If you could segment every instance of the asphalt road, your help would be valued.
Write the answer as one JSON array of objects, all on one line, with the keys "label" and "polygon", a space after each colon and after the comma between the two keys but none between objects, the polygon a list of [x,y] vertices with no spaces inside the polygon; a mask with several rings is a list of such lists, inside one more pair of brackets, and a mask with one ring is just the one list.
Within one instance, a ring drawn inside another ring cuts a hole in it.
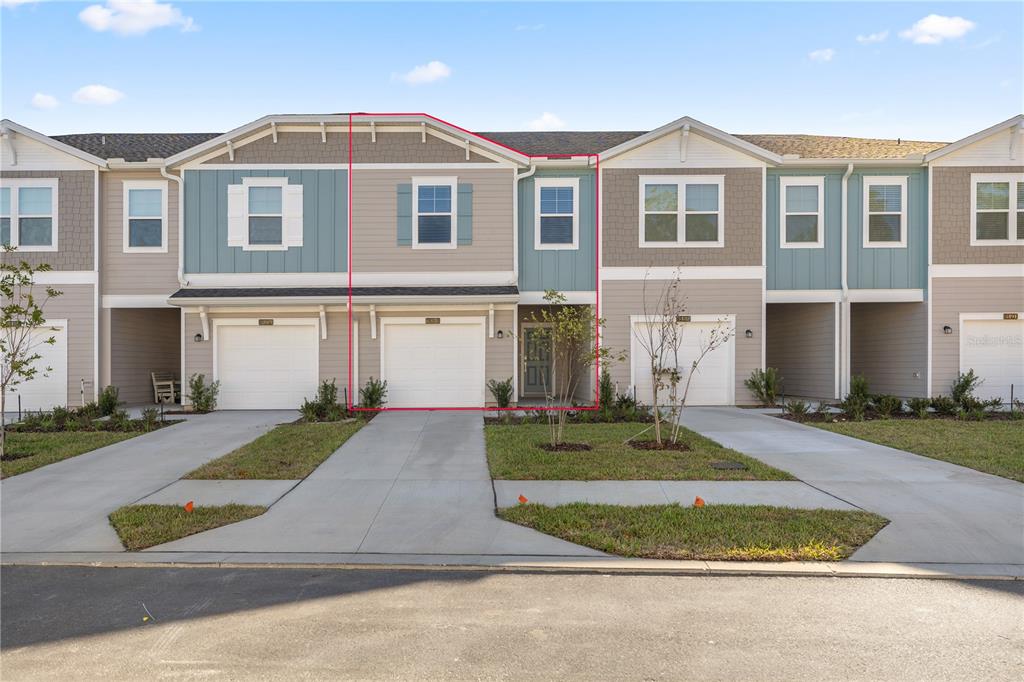
[{"label": "asphalt road", "polygon": [[0,636],[2,679],[404,679],[625,680],[680,679],[719,680],[1024,680],[1024,582],[968,582],[878,579],[703,577],[526,574],[390,570],[286,569],[3,567]]}]

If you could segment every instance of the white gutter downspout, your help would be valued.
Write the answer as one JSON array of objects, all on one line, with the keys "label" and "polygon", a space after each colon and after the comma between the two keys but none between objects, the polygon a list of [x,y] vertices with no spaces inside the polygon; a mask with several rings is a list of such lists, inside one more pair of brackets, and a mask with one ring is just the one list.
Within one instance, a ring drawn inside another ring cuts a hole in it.
[{"label": "white gutter downspout", "polygon": [[94,356],[93,381],[93,401],[98,400],[100,377],[99,365],[100,361],[100,322],[101,312],[100,303],[101,299],[100,284],[100,216],[99,203],[100,193],[99,189],[100,175],[100,168],[95,166],[94,171],[94,305],[94,328],[93,332]]},{"label": "white gutter downspout", "polygon": [[178,253],[177,276],[180,286],[184,287],[187,283],[183,276],[184,238],[184,203],[183,178],[169,173],[166,166],[160,166],[160,174],[165,178],[173,181],[177,184],[178,190],[177,194],[178,204]]},{"label": "white gutter downspout", "polygon": [[[520,180],[534,175],[537,169],[536,163],[531,163],[529,170],[522,173],[515,173],[514,177],[513,190],[514,195],[513,200],[514,244],[514,262],[513,266],[515,279],[518,286],[519,264],[518,260],[519,242],[519,217],[518,213],[519,199],[519,193],[518,189]],[[520,396],[518,383],[520,371],[518,349],[519,351],[518,326],[518,303],[514,313],[513,327],[514,331],[513,348],[514,369],[513,378],[513,402],[517,403]]]},{"label": "white gutter downspout", "polygon": [[850,343],[851,339],[850,328],[851,314],[849,297],[848,276],[848,194],[848,181],[854,170],[854,163],[849,163],[842,178],[841,197],[841,288],[840,315],[840,370],[839,393],[838,398],[842,398],[848,393],[849,387],[851,363]]}]

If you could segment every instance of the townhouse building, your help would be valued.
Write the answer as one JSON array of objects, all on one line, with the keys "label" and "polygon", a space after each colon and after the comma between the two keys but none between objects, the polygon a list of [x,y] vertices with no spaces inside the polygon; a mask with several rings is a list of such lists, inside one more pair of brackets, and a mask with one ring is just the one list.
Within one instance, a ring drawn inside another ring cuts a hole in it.
[{"label": "townhouse building", "polygon": [[[731,338],[703,360],[690,391],[691,404],[751,403],[743,382],[756,368],[778,367],[788,394],[833,400],[846,394],[851,375],[865,375],[874,391],[909,397],[944,393],[957,373],[972,368],[984,378],[982,394],[1007,398],[1024,387],[1024,115],[951,144],[796,135],[733,135],[686,117],[649,132],[471,132],[427,115],[270,115],[223,134],[93,134],[50,137],[4,120],[0,165],[0,239],[17,248],[1,257],[51,265],[38,279],[65,292],[45,306],[58,343],[43,350],[49,371],[18,389],[23,410],[91,401],[102,386],[116,385],[127,403],[152,402],[151,373],[203,374],[220,383],[221,409],[295,408],[326,378],[356,393],[371,377],[387,380],[390,407],[480,407],[492,402],[486,382],[512,378],[517,403],[537,402],[559,373],[550,355],[538,351],[537,315],[547,290],[560,290],[570,305],[595,305],[605,322],[601,344],[626,356],[607,367],[619,391],[644,399],[650,393],[649,361],[637,344],[660,292],[677,281],[686,298],[681,365],[685,367],[712,329],[728,328]],[[582,404],[594,400],[594,381],[588,377],[576,393]]]}]

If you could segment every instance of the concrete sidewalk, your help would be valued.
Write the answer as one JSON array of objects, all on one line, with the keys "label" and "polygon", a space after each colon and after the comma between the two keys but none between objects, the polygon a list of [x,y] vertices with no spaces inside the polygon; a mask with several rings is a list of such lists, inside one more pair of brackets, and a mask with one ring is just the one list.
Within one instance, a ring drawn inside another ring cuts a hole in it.
[{"label": "concrete sidewalk", "polygon": [[786,471],[824,492],[890,519],[891,523],[852,556],[852,560],[911,563],[998,564],[1024,565],[1024,484],[943,462],[773,417],[756,411],[731,408],[689,408],[684,411],[683,425],[721,443]]}]

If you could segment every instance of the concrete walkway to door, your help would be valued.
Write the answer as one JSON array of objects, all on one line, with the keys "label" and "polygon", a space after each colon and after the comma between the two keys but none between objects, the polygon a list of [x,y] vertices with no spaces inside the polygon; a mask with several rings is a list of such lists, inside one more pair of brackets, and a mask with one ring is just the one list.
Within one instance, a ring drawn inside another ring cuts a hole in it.
[{"label": "concrete walkway to door", "polygon": [[382,412],[262,516],[151,548],[151,552],[460,555],[605,556],[600,552],[575,545],[499,519],[494,514],[494,495],[486,462],[482,417],[479,412],[417,411]]},{"label": "concrete walkway to door", "polygon": [[684,425],[710,438],[788,472],[824,492],[890,519],[891,523],[852,556],[852,561],[995,564],[1024,565],[1024,484],[936,460],[784,420],[755,411],[732,408],[688,408],[684,413]]}]

